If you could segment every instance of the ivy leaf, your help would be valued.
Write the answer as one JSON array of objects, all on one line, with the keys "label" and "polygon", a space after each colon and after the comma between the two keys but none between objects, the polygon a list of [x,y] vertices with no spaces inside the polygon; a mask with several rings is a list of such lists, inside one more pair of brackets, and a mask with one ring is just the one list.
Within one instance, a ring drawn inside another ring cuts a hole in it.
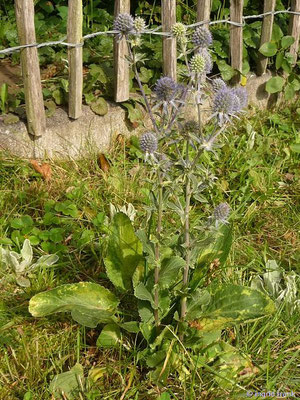
[{"label": "ivy leaf", "polygon": [[66,284],[45,292],[40,293],[32,297],[29,303],[29,312],[35,317],[42,317],[59,312],[71,311],[71,315],[75,321],[83,325],[94,329],[98,323],[107,323],[113,321],[113,316],[116,311],[119,302],[115,296],[107,289],[97,284],[88,282],[80,282],[75,284]]},{"label": "ivy leaf", "polygon": [[270,78],[266,84],[266,89],[268,93],[276,93],[282,91],[285,81],[285,79],[279,76],[274,77]]},{"label": "ivy leaf", "polygon": [[259,48],[259,52],[265,56],[268,57],[274,56],[277,52],[278,49],[276,43],[272,42],[266,42]]},{"label": "ivy leaf", "polygon": [[142,244],[136,236],[129,217],[123,213],[116,213],[112,221],[111,232],[109,236],[107,256],[104,260],[107,274],[109,278],[116,288],[122,291],[130,290],[132,287],[132,277],[137,267],[143,261],[142,252]]}]

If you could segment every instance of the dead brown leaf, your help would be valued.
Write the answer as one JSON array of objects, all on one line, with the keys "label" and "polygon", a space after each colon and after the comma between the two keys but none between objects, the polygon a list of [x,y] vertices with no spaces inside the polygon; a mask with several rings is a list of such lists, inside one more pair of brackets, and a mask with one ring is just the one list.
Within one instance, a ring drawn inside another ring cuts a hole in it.
[{"label": "dead brown leaf", "polygon": [[98,155],[97,161],[98,165],[102,171],[106,173],[107,172],[109,171],[110,167],[109,163],[104,154],[103,155],[102,153]]},{"label": "dead brown leaf", "polygon": [[46,182],[50,181],[51,179],[52,172],[51,167],[49,164],[45,163],[41,165],[39,164],[37,160],[32,160],[34,159],[30,160],[30,164],[32,165],[36,172],[40,173]]}]

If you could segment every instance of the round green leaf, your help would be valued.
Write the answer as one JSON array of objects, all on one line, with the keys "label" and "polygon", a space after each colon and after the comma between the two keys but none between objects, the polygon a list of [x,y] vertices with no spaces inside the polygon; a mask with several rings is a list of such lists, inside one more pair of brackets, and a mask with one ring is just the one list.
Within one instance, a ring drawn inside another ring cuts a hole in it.
[{"label": "round green leaf", "polygon": [[284,95],[286,100],[289,100],[293,98],[295,94],[295,91],[293,85],[289,83],[286,87],[284,91]]},{"label": "round green leaf", "polygon": [[29,312],[35,317],[42,317],[59,312],[71,311],[71,315],[75,321],[83,325],[94,329],[98,323],[108,323],[113,321],[113,316],[116,311],[119,302],[115,296],[107,289],[97,284],[88,282],[80,282],[75,284],[66,284],[49,291],[40,293],[31,298],[29,305]]},{"label": "round green leaf", "polygon": [[277,47],[276,43],[272,42],[266,42],[259,48],[259,52],[265,56],[268,57],[274,56],[277,52]]},{"label": "round green leaf", "polygon": [[283,85],[284,87],[285,79],[283,78],[278,76],[276,77],[272,77],[266,84],[266,89],[268,93],[276,93],[282,91]]},{"label": "round green leaf", "polygon": [[90,104],[90,106],[93,112],[97,114],[102,116],[106,114],[107,114],[108,110],[108,105],[104,98],[98,98],[98,99]]},{"label": "round green leaf", "polygon": [[281,40],[281,45],[282,49],[286,49],[292,45],[294,43],[295,39],[293,36],[284,36]]}]

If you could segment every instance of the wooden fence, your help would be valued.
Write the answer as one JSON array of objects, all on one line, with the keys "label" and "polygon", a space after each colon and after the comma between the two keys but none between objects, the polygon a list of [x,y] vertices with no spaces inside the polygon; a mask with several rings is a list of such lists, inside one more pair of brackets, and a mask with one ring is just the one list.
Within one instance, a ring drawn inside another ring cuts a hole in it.
[{"label": "wooden fence", "polygon": [[[75,119],[80,118],[82,111],[82,90],[83,86],[82,61],[82,16],[82,0],[69,0],[69,13],[68,18],[67,41],[73,44],[78,44],[78,47],[69,47],[68,53],[69,59],[69,117]],[[46,120],[43,99],[38,55],[36,46],[21,49],[21,62],[24,85],[26,109],[29,131],[32,135],[41,136],[46,129]],[[230,0],[230,20],[238,25],[230,25],[230,52],[231,66],[238,71],[242,71],[243,29],[243,0]],[[114,86],[115,100],[120,103],[129,99],[129,66],[126,60],[127,50],[125,39],[118,41],[114,38]],[[19,40],[21,45],[31,44],[36,42],[34,22],[34,7],[33,0],[15,0],[15,7]],[[176,79],[176,38],[169,36],[163,36],[163,74]],[[171,27],[176,21],[176,0],[162,0],[162,32],[169,32]],[[300,16],[293,13],[290,17],[289,32],[295,39],[290,51],[294,56],[295,63],[298,51],[300,28]],[[203,21],[209,23],[212,0],[198,0],[197,11],[197,22]],[[261,40],[261,44],[270,41],[273,24],[274,16],[272,13],[263,17]],[[115,15],[122,13],[130,13],[130,0],[115,0]],[[256,72],[260,75],[266,71],[268,59],[260,54]],[[263,0],[263,12],[274,12],[276,0]],[[300,0],[292,0],[291,11],[300,12]]]}]

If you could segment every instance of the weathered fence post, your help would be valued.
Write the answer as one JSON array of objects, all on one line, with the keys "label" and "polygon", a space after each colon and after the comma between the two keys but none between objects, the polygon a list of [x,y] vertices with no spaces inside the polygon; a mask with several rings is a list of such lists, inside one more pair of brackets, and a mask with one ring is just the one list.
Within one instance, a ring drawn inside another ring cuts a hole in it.
[{"label": "weathered fence post", "polygon": [[[129,99],[129,65],[126,59],[128,55],[128,49],[126,39],[124,38],[119,41],[115,37],[114,42],[114,86],[115,102],[121,102],[125,101]],[[127,13],[130,14],[130,0],[115,0],[115,4],[114,13],[115,17],[119,14]]]},{"label": "weathered fence post", "polygon": [[[274,16],[275,15],[272,14],[264,16],[262,26],[261,36],[260,41],[260,46],[261,46],[265,43],[270,41],[272,36],[273,23],[274,19]],[[264,56],[260,53],[259,52],[259,56],[257,66],[257,73],[258,75],[262,75],[266,72],[268,61],[268,57]],[[264,7],[263,12],[265,13],[270,12],[274,12],[275,8],[276,0],[264,0]]]},{"label": "weathered fence post", "polygon": [[[45,132],[46,126],[46,120],[41,83],[39,63],[38,55],[36,46],[29,48],[25,48],[21,50],[21,63],[24,86],[25,101],[28,127],[29,133],[36,136],[40,136]],[[15,7],[17,27],[19,40],[21,45],[36,43],[35,27],[34,22],[34,5],[33,0],[15,0]]]},{"label": "weathered fence post", "polygon": [[[173,37],[163,37],[163,71],[164,75],[170,77],[176,81],[177,77],[177,56],[176,39]],[[161,8],[162,12],[162,28],[163,32],[170,32],[172,27],[176,22],[176,0],[162,0]]]},{"label": "weathered fence post", "polygon": [[[241,26],[230,25],[230,44],[231,62],[231,66],[236,70],[240,72],[242,71],[243,49],[243,27]],[[243,0],[230,0],[230,20],[237,23],[242,24],[243,20]],[[240,75],[233,78],[233,82],[236,83],[240,81]]]},{"label": "weathered fence post", "polygon": [[198,22],[204,21],[208,23],[203,25],[206,26],[207,26],[210,20],[210,16],[212,3],[212,0],[198,0],[197,3],[197,22]]},{"label": "weathered fence post", "polygon": [[[294,64],[296,63],[297,59],[299,45],[300,29],[300,16],[298,15],[291,15],[290,19],[289,28],[289,35],[293,36],[295,39],[294,43],[291,46],[289,52],[293,55],[294,59]],[[292,0],[291,5],[291,11],[298,12],[300,12],[300,0]]]},{"label": "weathered fence post", "polygon": [[[69,118],[76,119],[80,117],[82,113],[82,100],[83,82],[82,47],[69,47],[68,51],[69,67]],[[74,44],[82,44],[82,21],[83,17],[82,6],[82,0],[69,0],[68,5],[68,26],[67,30],[68,36],[68,42]]]}]

